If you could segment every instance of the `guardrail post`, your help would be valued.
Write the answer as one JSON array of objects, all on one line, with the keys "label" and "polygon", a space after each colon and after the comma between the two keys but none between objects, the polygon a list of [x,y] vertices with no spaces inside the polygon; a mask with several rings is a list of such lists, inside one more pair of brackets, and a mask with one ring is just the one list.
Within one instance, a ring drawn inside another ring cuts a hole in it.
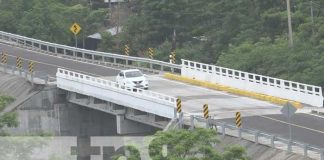
[{"label": "guardrail post", "polygon": [[4,73],[8,73],[6,72],[7,70],[7,64],[3,64],[3,67]]},{"label": "guardrail post", "polygon": [[308,145],[306,143],[304,146],[304,157],[307,157],[308,151]]},{"label": "guardrail post", "polygon": [[290,153],[291,153],[292,149],[292,142],[293,141],[289,140],[287,146],[287,152]]},{"label": "guardrail post", "polygon": [[193,130],[195,128],[194,125],[194,116],[192,115],[190,115],[190,130]]},{"label": "guardrail post", "polygon": [[179,113],[179,128],[182,129],[183,127],[183,112]]},{"label": "guardrail post", "polygon": [[164,69],[163,65],[161,65],[161,69],[159,70],[164,71]]},{"label": "guardrail post", "polygon": [[25,78],[26,79],[28,80],[28,71],[24,70]]},{"label": "guardrail post", "polygon": [[258,139],[259,141],[258,135],[259,137],[259,131],[256,131],[255,134],[255,143],[258,144],[259,143]]},{"label": "guardrail post", "polygon": [[209,125],[210,119],[210,118],[209,116],[206,120],[206,128],[210,128],[210,123]]},{"label": "guardrail post", "polygon": [[45,85],[49,84],[48,83],[49,76],[47,75],[46,74],[45,81]]},{"label": "guardrail post", "polygon": [[276,136],[272,136],[271,139],[271,147],[274,148],[275,148],[275,143],[274,143],[276,139]]},{"label": "guardrail post", "polygon": [[17,68],[13,67],[12,66],[12,70],[10,71],[12,71],[12,75],[15,75],[15,69]]},{"label": "guardrail post", "polygon": [[320,159],[323,160],[324,160],[324,150],[321,150],[321,152]]},{"label": "guardrail post", "polygon": [[31,80],[31,84],[34,85],[34,74],[32,72],[30,75]]},{"label": "guardrail post", "polygon": [[242,131],[240,127],[238,129],[238,136],[240,140],[242,137]]},{"label": "guardrail post", "polygon": [[224,139],[225,137],[225,131],[226,133],[225,123],[222,123],[221,125],[222,131],[222,135]]}]

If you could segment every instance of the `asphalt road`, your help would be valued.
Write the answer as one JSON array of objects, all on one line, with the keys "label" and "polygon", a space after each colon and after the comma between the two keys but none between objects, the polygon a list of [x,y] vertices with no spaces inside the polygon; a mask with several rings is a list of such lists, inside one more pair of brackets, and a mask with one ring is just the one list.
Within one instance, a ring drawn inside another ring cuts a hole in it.
[{"label": "asphalt road", "polygon": [[[273,104],[248,98],[217,91],[164,79],[159,75],[149,75],[150,86],[150,90],[174,96],[181,97],[183,100],[183,110],[195,114],[201,114],[203,104],[209,104],[210,114],[216,118],[230,123],[234,123],[233,117],[234,117],[236,111],[240,111],[242,113],[243,121],[243,127],[252,128],[283,136],[288,138],[288,128],[285,117],[279,114],[281,107]],[[120,71],[117,69],[70,60],[58,57],[50,56],[30,51],[11,47],[0,43],[0,51],[6,51],[10,56],[8,61],[9,65],[15,65],[15,56],[20,56],[26,59],[32,60],[37,62],[35,69],[37,71],[46,73],[54,77],[58,67],[67,69],[91,75],[109,77],[113,80],[114,76]],[[293,133],[293,139],[310,144],[316,145],[324,148],[324,119],[307,114],[298,114],[293,117],[292,121],[293,125],[292,129]],[[27,68],[28,63],[24,63],[24,68]]]},{"label": "asphalt road", "polygon": [[[313,116],[306,114],[301,113],[297,113],[291,117],[292,135],[293,140],[313,145],[324,148],[324,117],[319,117]],[[242,117],[242,127],[246,128],[257,129],[275,135],[279,135],[288,139],[289,137],[289,126],[287,122],[289,120],[281,114],[274,115],[260,116]],[[220,120],[230,123],[235,124],[235,120],[233,118],[229,119],[224,119]]]},{"label": "asphalt road", "polygon": [[[75,61],[62,58],[55,56],[51,56],[30,51],[17,48],[13,48],[6,45],[0,43],[0,51],[4,51],[9,54],[8,60],[8,64],[12,66],[16,66],[16,56],[20,56],[25,59],[28,60],[32,60],[37,62],[35,66],[35,71],[46,73],[51,76],[55,76],[58,67],[59,68],[63,68],[87,74],[106,76],[111,76],[116,75],[120,71],[118,70],[113,68],[105,67],[98,65],[86,63],[82,63],[78,61]],[[24,61],[23,65],[24,65],[23,69],[28,67],[28,62]]]}]

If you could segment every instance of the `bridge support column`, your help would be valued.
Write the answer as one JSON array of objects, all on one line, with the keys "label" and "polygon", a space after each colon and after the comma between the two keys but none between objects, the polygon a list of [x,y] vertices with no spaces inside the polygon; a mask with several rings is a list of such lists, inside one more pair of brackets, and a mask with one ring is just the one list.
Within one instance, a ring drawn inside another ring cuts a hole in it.
[{"label": "bridge support column", "polygon": [[143,133],[150,132],[155,130],[155,128],[141,123],[126,119],[125,116],[126,115],[116,115],[117,131],[117,133],[122,135],[124,134],[128,134]]}]

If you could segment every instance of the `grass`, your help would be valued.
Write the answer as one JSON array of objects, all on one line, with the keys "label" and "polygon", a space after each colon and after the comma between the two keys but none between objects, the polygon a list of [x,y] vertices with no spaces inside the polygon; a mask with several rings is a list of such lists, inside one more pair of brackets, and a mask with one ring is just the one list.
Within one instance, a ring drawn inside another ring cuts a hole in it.
[{"label": "grass", "polygon": [[15,100],[14,98],[10,96],[9,96],[4,95],[0,96],[0,112],[4,110],[4,108]]}]

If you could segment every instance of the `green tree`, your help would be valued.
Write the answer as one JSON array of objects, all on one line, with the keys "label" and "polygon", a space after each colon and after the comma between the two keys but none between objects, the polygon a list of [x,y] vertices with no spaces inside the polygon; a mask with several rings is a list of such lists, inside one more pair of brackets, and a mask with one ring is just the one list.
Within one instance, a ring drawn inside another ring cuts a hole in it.
[{"label": "green tree", "polygon": [[[159,132],[154,136],[156,136],[152,141],[149,146],[149,151],[150,157],[154,160],[211,160],[209,159],[218,160],[227,160],[227,158],[244,160],[248,159],[246,154],[245,149],[239,146],[235,146],[229,147],[225,149],[224,153],[219,152],[215,149],[215,145],[219,144],[219,140],[217,138],[217,134],[214,130],[206,129],[195,129],[190,131],[181,129],[182,130],[173,130],[165,132]],[[163,155],[163,146],[167,147],[166,155]]]},{"label": "green tree", "polygon": [[[126,155],[127,159],[128,160],[139,160],[141,159],[140,154],[137,148],[133,146],[125,146],[125,151],[128,151],[129,153],[127,157]],[[112,156],[112,160],[117,160],[121,157],[125,155],[119,154]]]},{"label": "green tree", "polygon": [[103,31],[105,32],[100,32],[101,36],[101,40],[98,46],[98,49],[96,50],[102,51],[113,52],[117,50],[115,40],[114,42],[114,38],[109,32]]}]

